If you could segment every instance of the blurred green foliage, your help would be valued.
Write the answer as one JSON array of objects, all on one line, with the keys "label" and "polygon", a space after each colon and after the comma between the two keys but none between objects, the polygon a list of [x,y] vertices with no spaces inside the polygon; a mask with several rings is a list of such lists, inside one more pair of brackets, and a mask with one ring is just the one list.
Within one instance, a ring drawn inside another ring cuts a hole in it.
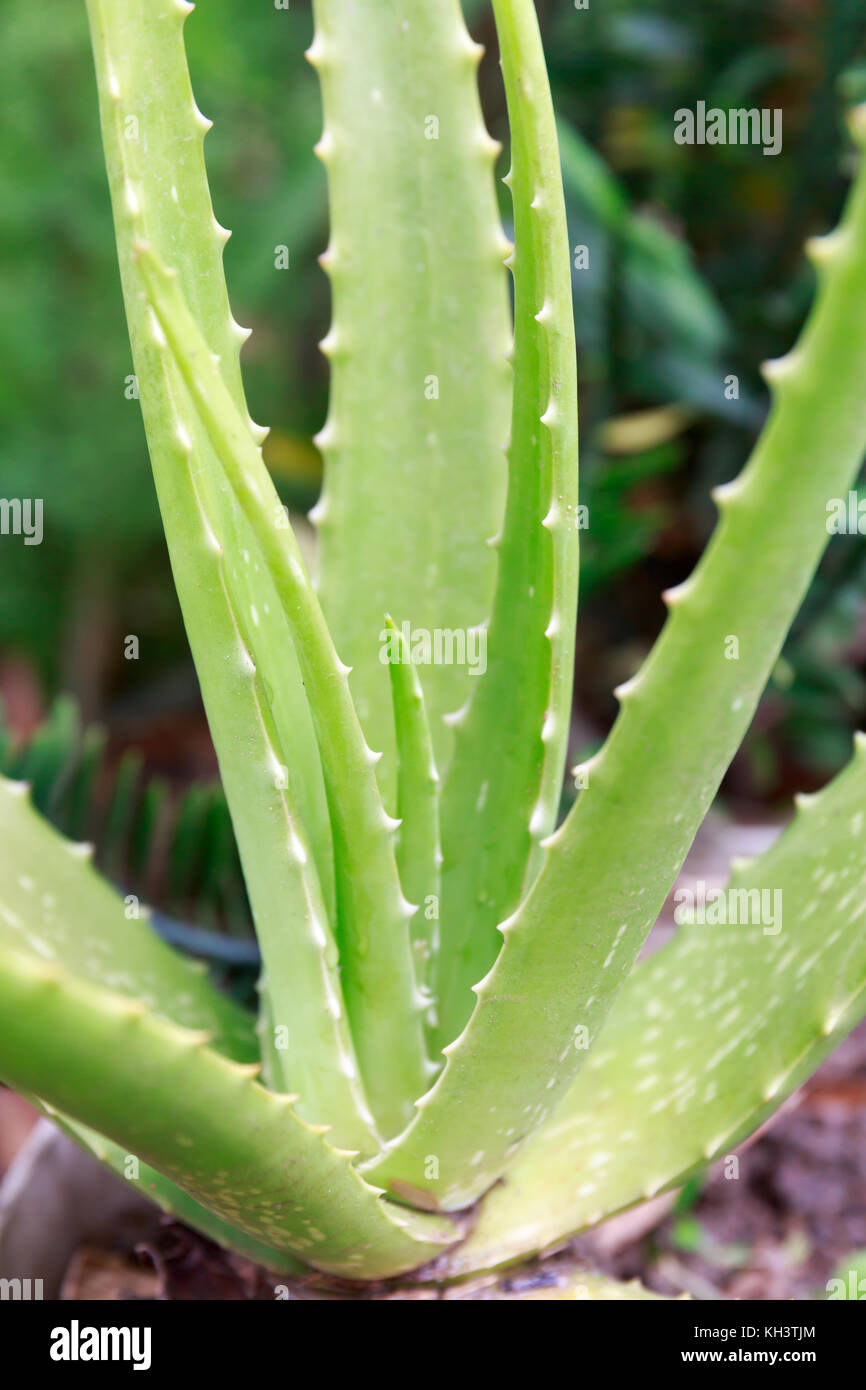
[{"label": "blurred green foliage", "polygon": [[[562,157],[572,242],[590,247],[590,267],[574,275],[581,376],[582,487],[591,515],[584,551],[579,685],[602,726],[614,716],[610,682],[631,674],[665,619],[657,593],[690,573],[716,521],[709,488],[736,475],[751,448],[768,406],[758,364],[789,349],[812,299],[813,274],[801,251],[806,238],[834,226],[847,186],[852,157],[844,126],[845,106],[866,96],[866,10],[858,0],[695,0],[612,0],[580,10],[570,3],[540,2],[562,138]],[[785,796],[798,785],[818,785],[844,762],[852,730],[866,722],[866,575],[860,536],[835,538],[785,649],[785,657],[726,785],[729,792],[755,797]],[[776,157],[753,145],[681,146],[672,139],[674,112],[700,101],[710,106],[781,109],[783,147]],[[606,449],[607,421],[674,402],[685,410],[664,444],[656,437],[625,461],[634,478],[623,486],[623,460]],[[739,398],[727,400],[723,382],[731,372],[738,378]],[[613,667],[601,657],[613,634]]]},{"label": "blurred green foliage", "polygon": [[[0,114],[0,239],[3,267],[0,325],[0,496],[44,498],[45,538],[41,547],[24,547],[19,538],[0,537],[0,650],[24,651],[50,688],[71,687],[98,708],[99,685],[111,687],[131,677],[122,660],[122,636],[137,633],[144,659],[132,676],[153,675],[183,653],[182,632],[170,580],[137,401],[128,397],[131,367],[113,240],[84,4],[6,0],[0,20],[4,100]],[[314,345],[327,317],[327,286],[314,258],[322,248],[326,213],[324,177],[312,150],[321,123],[315,77],[301,56],[310,39],[310,15],[225,0],[205,0],[187,30],[198,103],[216,122],[207,150],[217,216],[238,235],[225,252],[236,318],[257,328],[245,358],[251,409],[274,426],[275,472],[288,474],[287,499],[308,505],[316,495],[320,473],[308,439],[321,422],[328,382]],[[275,270],[277,245],[290,247],[291,270]]]},{"label": "blurred green foliage", "polygon": [[[715,522],[708,489],[740,469],[767,409],[758,363],[790,347],[811,299],[812,279],[801,244],[834,223],[848,183],[844,103],[866,95],[866,12],[860,0],[708,0],[610,0],[578,10],[571,0],[538,0],[560,124],[580,358],[583,497],[591,518],[585,539],[578,699],[591,726],[600,731],[614,714],[609,688],[639,661],[664,619],[658,591],[689,573]],[[101,714],[126,693],[140,702],[188,659],[158,520],[137,403],[124,395],[131,367],[119,291],[83,3],[5,0],[0,17],[0,240],[3,268],[0,311],[0,497],[43,497],[46,539],[38,548],[0,536],[0,655],[17,654],[35,667],[47,695],[64,688],[77,694],[87,716]],[[286,500],[303,509],[316,497],[320,462],[309,441],[324,417],[328,373],[315,345],[328,325],[328,285],[315,260],[327,240],[325,179],[311,149],[321,129],[316,77],[301,57],[313,30],[308,3],[277,11],[269,1],[201,0],[186,31],[198,105],[215,122],[206,147],[217,218],[234,231],[225,258],[235,316],[256,330],[243,355],[251,412],[274,430],[265,452]],[[797,782],[821,781],[847,757],[850,729],[866,720],[866,568],[859,536],[834,539],[728,787],[751,796],[779,796]],[[781,108],[784,146],[775,158],[752,146],[686,147],[673,141],[673,113],[700,100],[710,105]],[[481,69],[482,94],[491,130],[506,135],[504,101],[493,51]],[[476,36],[496,50],[488,5],[476,0],[466,6]],[[123,662],[123,636],[139,635],[140,661]],[[739,379],[739,397],[727,400],[723,383],[731,372]],[[274,268],[279,245],[289,248],[290,269]]]}]

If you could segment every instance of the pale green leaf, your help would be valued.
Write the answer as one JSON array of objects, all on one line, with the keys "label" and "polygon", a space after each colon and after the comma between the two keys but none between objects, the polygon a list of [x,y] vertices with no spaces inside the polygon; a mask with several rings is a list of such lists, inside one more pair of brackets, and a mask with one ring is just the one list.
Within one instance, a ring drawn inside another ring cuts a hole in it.
[{"label": "pale green leaf", "polygon": [[[322,346],[332,365],[329,416],[318,441],[327,461],[324,498],[315,514],[320,534],[320,592],[337,650],[352,669],[351,686],[367,740],[384,755],[378,771],[387,810],[393,813],[396,787],[394,730],[386,677],[379,659],[383,613],[392,612],[421,633],[464,634],[490,616],[496,558],[487,543],[501,524],[509,402],[507,280],[501,261],[508,249],[497,214],[492,167],[498,148],[484,130],[475,76],[480,53],[466,32],[458,0],[419,5],[416,0],[314,0],[316,35],[309,57],[321,80],[325,130],[317,149],[328,173],[331,234],[323,259],[333,295],[333,325]],[[425,668],[424,683],[438,767],[448,763],[452,735],[442,718],[463,706],[472,684],[467,665],[445,662]]]},{"label": "pale green leaf", "polygon": [[474,671],[468,708],[456,726],[454,755],[442,791],[442,947],[437,989],[440,1045],[454,1040],[472,1010],[472,988],[492,965],[501,943],[496,927],[514,909],[537,868],[539,842],[555,828],[569,734],[578,578],[577,439],[577,393],[570,257],[555,122],[534,6],[527,0],[493,0],[512,136],[509,182],[514,205],[515,246],[512,258],[515,294],[514,380],[506,516],[498,547],[499,572],[486,645],[486,671]]},{"label": "pale green leaf", "polygon": [[394,825],[384,812],[375,777],[375,758],[364,739],[349,689],[347,669],[338,657],[291,528],[285,524],[270,477],[221,378],[217,366],[180,293],[176,273],[162,266],[149,246],[139,243],[135,249],[168,364],[178,364],[198,415],[193,436],[206,435],[255,534],[257,550],[271,574],[287,617],[311,704],[322,761],[334,837],[338,922],[343,988],[365,1085],[375,1119],[386,1138],[398,1131],[429,1082],[432,1066],[427,1057],[423,1025],[425,999],[416,984],[408,927],[413,911],[401,891],[394,850]]},{"label": "pale green leaf", "polygon": [[259,561],[248,521],[235,501],[206,437],[197,438],[182,375],[161,349],[157,327],[143,297],[132,244],[144,237],[170,260],[217,366],[221,383],[243,420],[244,437],[252,449],[255,431],[245,410],[237,352],[245,333],[231,320],[220,261],[225,235],[213,219],[201,145],[208,123],[195,107],[187,72],[181,28],[189,7],[170,0],[88,0],[103,136],[130,334],[153,470],[177,587],[235,829],[263,958],[271,1018],[284,1032],[261,1037],[267,1074],[275,1084],[299,1090],[301,1114],[334,1124],[341,1142],[368,1152],[375,1148],[345,1017],[330,919],[334,900],[332,847],[320,760],[291,637],[269,575]]},{"label": "pale green leaf", "polygon": [[866,742],[861,734],[856,757],[821,795],[801,801],[796,820],[768,851],[734,871],[725,898],[699,908],[699,917],[723,913],[727,922],[697,921],[681,927],[675,939],[634,970],[580,1076],[542,1130],[528,1142],[500,1184],[486,1196],[469,1240],[454,1254],[453,1269],[459,1272],[501,1263],[552,1244],[630,1204],[681,1183],[707,1163],[729,1154],[785,1100],[866,1012]]},{"label": "pale green leaf", "polygon": [[[621,713],[601,753],[585,768],[586,786],[562,827],[546,843],[544,864],[528,896],[502,928],[504,945],[490,973],[476,987],[476,1007],[464,1033],[447,1048],[448,1064],[408,1130],[369,1170],[394,1191],[449,1208],[469,1204],[498,1178],[523,1141],[546,1121],[571,1083],[585,1055],[572,1045],[578,1029],[595,1038],[633,963],[749,723],[794,614],[828,540],[827,499],[845,496],[860,467],[866,439],[866,341],[861,322],[866,296],[866,176],[862,163],[839,230],[812,249],[821,273],[817,299],[795,351],[767,370],[776,391],[768,424],[741,478],[718,494],[722,519],[696,572],[679,591],[668,595],[671,616],[640,674],[620,691]],[[860,108],[853,124],[858,141],[866,144],[866,108]],[[439,1178],[428,1178],[424,1156],[437,1153]]]},{"label": "pale green leaf", "polygon": [[[318,1269],[348,1277],[377,1278],[398,1274],[432,1258],[456,1235],[447,1222],[392,1207],[359,1177],[347,1154],[331,1146],[322,1127],[308,1126],[295,1112],[292,1097],[270,1093],[252,1079],[249,1067],[224,1057],[208,1046],[207,1035],[177,1026],[149,1012],[146,1005],[76,978],[58,961],[42,960],[0,944],[0,1014],[6,1021],[0,1035],[0,1077],[11,1086],[36,1095],[59,1112],[100,1133],[159,1172],[219,1218],[271,1248],[298,1257]],[[58,1065],[57,1040],[62,1038],[62,1065]]]}]

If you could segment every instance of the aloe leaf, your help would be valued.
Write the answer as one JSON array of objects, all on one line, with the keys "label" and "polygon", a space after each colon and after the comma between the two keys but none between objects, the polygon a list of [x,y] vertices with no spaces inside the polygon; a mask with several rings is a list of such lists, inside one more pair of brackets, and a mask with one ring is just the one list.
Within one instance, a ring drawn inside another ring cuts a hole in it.
[{"label": "aloe leaf", "polygon": [[[212,987],[200,966],[175,953],[151,930],[146,909],[127,903],[98,876],[90,863],[91,845],[67,842],[34,811],[26,784],[0,778],[0,840],[4,870],[0,879],[0,946],[31,954],[36,962],[57,963],[85,981],[143,1001],[150,1009],[185,1027],[209,1030],[214,1046],[236,1060],[248,1062],[258,1058],[251,1017]],[[18,1021],[8,1016],[3,1027],[13,1031]]]},{"label": "aloe leaf", "polygon": [[[178,271],[185,295],[211,349],[219,357],[221,374],[254,439],[260,442],[267,432],[249,420],[241,382],[239,352],[249,333],[231,317],[221,259],[230,234],[213,217],[202,146],[210,123],[197,108],[190,85],[183,40],[183,25],[194,7],[185,0],[87,0],[98,87],[102,135],[113,208],[120,270],[137,374],[142,385],[161,372],[131,255],[131,240],[144,236]],[[288,769],[291,791],[309,835],[326,902],[333,902],[333,869],[328,812],[312,724],[287,628],[266,573],[254,574],[242,557],[252,552],[248,528],[205,445],[198,460],[197,481],[212,530],[233,558],[232,579],[244,588],[235,613],[240,635],[256,656],[279,737],[279,762]],[[155,404],[150,413],[142,406],[158,493],[166,464],[162,458],[164,440],[156,429]],[[177,544],[183,521],[162,508],[170,552]],[[227,733],[220,718],[210,722],[218,753]]]},{"label": "aloe leaf", "polygon": [[[329,922],[336,916],[334,853],[329,813],[313,724],[306,700],[289,626],[269,574],[257,558],[253,531],[232,497],[220,493],[220,511],[226,521],[221,536],[226,584],[239,632],[256,665],[257,686],[271,726],[271,742],[280,764],[278,777],[285,783],[298,820],[304,826]],[[289,527],[287,512],[279,510],[279,524]]]},{"label": "aloe leaf", "polygon": [[[146,234],[155,247],[170,255],[211,349],[220,356],[220,370],[234,400],[247,418],[240,373],[239,348],[249,335],[231,317],[222,268],[222,252],[229,235],[214,219],[204,165],[203,138],[211,123],[197,110],[190,86],[182,37],[183,23],[193,7],[184,0],[130,0],[88,0],[103,136],[125,298],[139,377],[144,381],[155,362],[144,308],[139,301],[130,251],[132,237]],[[256,631],[249,607],[255,607],[259,626],[272,624],[265,658],[274,664],[269,687],[279,722],[285,764],[291,768],[292,785],[315,845],[320,874],[327,893],[330,854],[327,809],[309,713],[291,647],[264,573],[254,583],[248,574],[247,602],[237,613],[242,634]],[[215,461],[204,456],[198,479],[218,531],[230,534],[239,555],[250,548],[245,523],[219,479]],[[151,429],[148,437],[159,487],[160,449]],[[171,546],[176,519],[164,516]],[[250,435],[261,440],[264,432],[249,421]]]},{"label": "aloe leaf", "polygon": [[[642,672],[620,692],[621,712],[601,753],[584,769],[587,784],[565,822],[545,844],[545,860],[528,896],[501,928],[505,940],[495,966],[475,988],[476,1008],[463,1034],[447,1048],[448,1063],[407,1132],[369,1170],[396,1191],[427,1192],[427,1199],[448,1208],[469,1203],[498,1177],[523,1140],[543,1124],[579,1069],[584,1054],[572,1046],[577,1029],[594,1038],[632,965],[751,719],[784,637],[827,541],[827,498],[846,495],[860,465],[866,438],[866,341],[860,327],[866,296],[866,177],[862,160],[839,230],[811,248],[819,271],[819,294],[796,349],[767,370],[775,395],[769,421],[741,478],[716,494],[722,520],[690,581],[668,596],[669,619]],[[866,108],[860,107],[852,124],[857,143],[866,144]],[[438,1154],[440,1178],[435,1182],[425,1177],[424,1155]]]},{"label": "aloe leaf", "polygon": [[532,0],[493,0],[511,131],[511,169],[507,178],[514,204],[515,246],[511,259],[515,292],[512,414],[506,517],[498,545],[499,573],[487,640],[487,670],[475,681],[466,712],[457,724],[453,758],[442,791],[443,874],[442,933],[438,995],[439,1044],[454,1040],[472,1009],[471,987],[490,969],[499,948],[498,924],[512,911],[537,867],[537,846],[555,827],[569,734],[578,571],[577,454],[577,393],[570,257],[555,122],[537,20]]},{"label": "aloe leaf", "polygon": [[727,916],[746,915],[748,901],[764,910],[764,925],[692,923],[681,927],[675,939],[635,969],[585,1067],[544,1128],[528,1142],[501,1183],[486,1196],[469,1239],[455,1255],[455,1272],[501,1263],[546,1246],[634,1202],[681,1183],[708,1162],[728,1154],[784,1101],[866,1013],[866,737],[860,734],[854,759],[821,795],[799,799],[798,815],[780,839],[759,858],[736,867],[729,883]]},{"label": "aloe leaf", "polygon": [[[0,945],[0,1015],[15,1022],[0,1033],[0,1077],[14,1087],[35,1094],[55,1109],[96,1130],[162,1174],[226,1222],[271,1247],[295,1255],[316,1268],[345,1276],[372,1278],[396,1275],[433,1257],[455,1236],[448,1223],[392,1207],[361,1179],[347,1154],[326,1141],[324,1128],[307,1125],[293,1109],[293,1097],[271,1093],[252,1080],[250,1067],[230,1060],[208,1047],[207,1034],[182,1028],[148,1012],[146,1005],[77,979],[58,961],[39,960]],[[57,1067],[57,1038],[63,1038],[63,1067]]]},{"label": "aloe leaf", "polygon": [[[318,440],[326,461],[325,497],[315,513],[320,537],[320,593],[337,649],[352,668],[351,689],[370,746],[384,753],[377,771],[386,806],[393,812],[396,787],[395,732],[377,640],[383,612],[399,613],[415,631],[462,633],[484,621],[490,613],[495,574],[495,558],[487,543],[502,523],[509,399],[507,282],[501,260],[508,250],[497,214],[492,167],[498,148],[484,130],[475,78],[480,51],[467,34],[458,0],[425,5],[399,0],[384,7],[379,0],[314,0],[316,34],[308,56],[321,80],[325,129],[317,149],[328,174],[331,238],[322,262],[331,281],[333,324],[322,346],[331,363],[329,418]],[[425,690],[438,768],[444,769],[450,755],[451,733],[441,718],[463,706],[472,682],[466,666],[439,663],[425,670]]]},{"label": "aloe leaf", "polygon": [[138,244],[137,255],[167,356],[180,367],[202,426],[195,433],[206,433],[256,537],[257,549],[268,568],[288,619],[315,720],[333,828],[342,983],[367,1092],[375,1119],[386,1136],[396,1133],[410,1114],[413,1101],[426,1090],[432,1069],[426,1051],[422,1014],[427,1001],[416,985],[408,926],[414,910],[402,893],[395,859],[392,823],[383,808],[374,773],[376,758],[365,741],[349,690],[348,671],[338,656],[290,527],[278,524],[281,513],[271,479],[220,376],[218,368],[181,295],[175,273],[161,265],[150,247]]},{"label": "aloe leaf", "polygon": [[255,448],[240,383],[238,345],[245,335],[231,319],[220,260],[226,236],[213,219],[201,145],[208,123],[195,107],[187,72],[181,28],[191,6],[170,0],[88,0],[103,136],[130,334],[151,458],[177,588],[237,837],[263,957],[274,1025],[288,1031],[288,1048],[282,1034],[263,1039],[266,1073],[274,1083],[300,1092],[299,1111],[311,1120],[329,1120],[340,1143],[369,1152],[376,1148],[349,1035],[328,914],[332,848],[318,750],[288,628],[251,534],[205,437],[194,440],[193,412],[181,375],[166,355],[145,299],[131,247],[144,236],[170,258],[218,366],[220,383],[242,416],[244,439]]},{"label": "aloe leaf", "polygon": [[397,757],[397,809],[396,860],[403,891],[415,910],[410,926],[418,983],[429,987],[432,983],[439,947],[440,891],[439,782],[423,691],[406,638],[390,617],[386,615],[384,632],[390,645],[386,647],[393,702]]},{"label": "aloe leaf", "polygon": [[[299,1094],[298,1112],[312,1121],[332,1124],[336,1143],[370,1153],[378,1144],[360,1077],[341,988],[336,947],[305,832],[278,759],[275,733],[257,683],[256,665],[239,639],[219,547],[214,547],[206,518],[199,512],[199,529],[172,557],[178,590],[187,594],[187,619],[202,688],[224,703],[217,706],[218,715],[230,715],[234,741],[222,747],[221,770],[229,803],[244,806],[236,828],[264,964],[263,988],[268,998],[270,1030],[260,1034],[266,1078],[275,1089],[291,1088]],[[179,442],[176,468],[162,480],[162,499],[173,515],[194,519],[199,498],[190,466],[196,451]],[[234,683],[226,688],[229,673]]]},{"label": "aloe leaf", "polygon": [[185,1191],[162,1174],[98,1132],[60,1113],[34,1095],[26,1098],[72,1140],[165,1212],[224,1247],[278,1272],[303,1274],[307,1267],[295,1258],[256,1239],[197,1202]]}]

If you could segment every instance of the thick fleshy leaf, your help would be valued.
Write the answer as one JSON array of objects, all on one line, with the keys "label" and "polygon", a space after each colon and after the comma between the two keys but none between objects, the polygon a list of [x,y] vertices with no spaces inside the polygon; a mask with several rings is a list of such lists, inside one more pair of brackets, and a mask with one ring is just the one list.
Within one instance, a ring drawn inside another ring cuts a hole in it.
[{"label": "thick fleshy leaf", "polygon": [[[212,1045],[237,1061],[250,1062],[258,1057],[252,1017],[213,988],[202,967],[171,950],[151,929],[147,911],[134,899],[124,900],[99,877],[90,863],[91,845],[67,842],[33,810],[26,784],[0,780],[0,947],[8,947],[45,963],[56,962],[78,978],[139,1001],[167,1020],[212,1034]],[[13,1031],[18,1021],[10,1015],[3,1019],[3,1029]]]},{"label": "thick fleshy leaf", "polygon": [[[394,812],[396,784],[395,742],[387,676],[379,659],[383,613],[390,612],[419,632],[463,635],[489,617],[496,563],[488,543],[502,521],[509,400],[507,279],[501,262],[508,248],[497,214],[492,166],[498,148],[484,130],[475,78],[480,51],[467,34],[458,0],[419,5],[416,0],[314,0],[315,39],[308,55],[321,81],[325,130],[317,149],[328,174],[331,233],[323,263],[332,284],[333,325],[322,345],[332,367],[329,418],[318,440],[326,460],[326,491],[315,515],[320,533],[320,592],[337,650],[352,669],[351,688],[368,742],[384,755],[377,771],[388,811]],[[473,683],[467,664],[442,662],[425,667],[424,684],[438,766],[446,767],[452,734],[442,718],[463,706]]]},{"label": "thick fleshy leaf", "polygon": [[[571,1084],[586,1054],[572,1045],[581,1029],[594,1040],[640,949],[750,721],[783,640],[828,539],[827,500],[848,495],[866,447],[866,339],[861,324],[866,297],[866,176],[863,160],[839,230],[811,248],[821,276],[816,302],[794,352],[767,369],[776,394],[767,426],[741,478],[716,494],[722,519],[698,568],[685,585],[668,595],[669,619],[644,668],[619,693],[622,709],[604,748],[583,771],[585,788],[563,825],[546,843],[544,864],[529,894],[501,929],[505,940],[495,966],[475,988],[477,1004],[464,1033],[447,1048],[448,1064],[408,1130],[369,1170],[395,1191],[448,1208],[469,1204],[499,1177],[524,1139],[541,1127]],[[851,125],[858,143],[866,145],[866,107],[860,107]],[[429,1154],[438,1155],[438,1178],[430,1178]]]},{"label": "thick fleshy leaf", "polygon": [[456,724],[455,748],[442,796],[442,945],[437,991],[439,1046],[454,1040],[473,1009],[472,988],[492,965],[501,943],[497,926],[514,909],[538,865],[538,845],[555,827],[569,734],[578,571],[577,448],[577,391],[570,258],[555,122],[534,6],[527,0],[493,0],[512,137],[509,182],[514,205],[515,247],[511,258],[515,296],[512,415],[506,516],[498,547],[499,566],[495,599],[486,642],[486,670],[472,681],[469,705]]},{"label": "thick fleshy leaf", "polygon": [[681,903],[697,920],[681,927],[677,937],[634,971],[583,1071],[543,1129],[524,1147],[511,1169],[484,1200],[469,1239],[454,1255],[453,1269],[460,1273],[501,1263],[552,1244],[627,1205],[681,1183],[704,1164],[727,1154],[778,1107],[866,1012],[866,736],[859,735],[856,757],[821,795],[800,799],[797,817],[781,838],[759,858],[736,867],[724,895]]},{"label": "thick fleshy leaf", "polygon": [[375,1119],[385,1137],[395,1134],[406,1121],[414,1099],[425,1092],[431,1073],[423,1027],[425,998],[417,987],[408,927],[413,910],[401,891],[395,856],[394,828],[383,808],[374,771],[376,757],[366,744],[348,685],[348,671],[338,657],[291,528],[282,524],[283,516],[272,481],[181,294],[176,273],[160,264],[149,246],[137,243],[136,252],[168,365],[179,367],[195,407],[195,436],[206,435],[255,535],[256,552],[269,571],[290,626],[315,722],[333,828],[342,983],[365,1084]]},{"label": "thick fleshy leaf", "polygon": [[415,909],[410,926],[418,983],[431,988],[439,950],[440,888],[439,783],[423,691],[417,671],[412,663],[411,648],[403,633],[388,615],[384,621],[390,645],[386,648],[393,701],[397,759],[397,817],[399,821],[396,845],[397,865],[404,894]]},{"label": "thick fleshy leaf", "polygon": [[195,429],[194,414],[180,371],[166,356],[164,343],[141,291],[141,277],[131,248],[143,238],[170,261],[242,425],[250,449],[259,435],[246,415],[237,352],[245,333],[231,320],[220,259],[226,236],[213,218],[201,146],[208,123],[195,107],[186,66],[181,26],[192,6],[171,0],[88,0],[103,135],[127,315],[151,459],[177,588],[235,828],[263,959],[273,1029],[261,1036],[266,1072],[275,1085],[299,1091],[301,1114],[334,1125],[341,1143],[370,1152],[376,1148],[345,1016],[329,909],[333,902],[332,846],[318,749],[287,623],[243,512],[238,507],[204,432]]},{"label": "thick fleshy leaf", "polygon": [[[268,1092],[252,1078],[250,1067],[229,1059],[210,1048],[207,1034],[179,1027],[151,1013],[145,1004],[76,978],[59,960],[49,961],[0,944],[0,1076],[8,1085],[36,1095],[59,1112],[95,1130],[157,1170],[218,1217],[266,1245],[331,1273],[364,1278],[387,1277],[422,1264],[455,1238],[449,1223],[391,1206],[356,1173],[347,1154],[329,1145],[323,1128],[308,1125],[296,1114],[292,1097]],[[62,1065],[58,1065],[58,1039],[62,1039]]]},{"label": "thick fleshy leaf", "polygon": [[190,1226],[217,1243],[271,1269],[300,1275],[308,1271],[301,1261],[250,1236],[196,1201],[180,1187],[162,1174],[98,1132],[58,1112],[37,1097],[31,1095],[26,1098],[72,1140],[168,1214]]}]

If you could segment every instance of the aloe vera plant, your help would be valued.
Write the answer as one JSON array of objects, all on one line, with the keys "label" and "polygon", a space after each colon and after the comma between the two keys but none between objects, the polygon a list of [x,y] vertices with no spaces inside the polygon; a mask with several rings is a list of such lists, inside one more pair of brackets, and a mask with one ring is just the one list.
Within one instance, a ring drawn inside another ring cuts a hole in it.
[{"label": "aloe vera plant", "polygon": [[[308,56],[321,81],[332,238],[321,260],[332,284],[331,408],[319,441],[327,463],[314,585],[267,472],[242,390],[238,352],[246,334],[231,318],[203,158],[206,122],[193,100],[183,48],[186,0],[88,0],[105,152],[135,369],[173,570],[233,822],[263,962],[257,1022],[172,949],[33,808],[23,782],[0,782],[4,874],[0,886],[0,1073],[86,1148],[188,1224],[277,1271],[311,1270],[366,1281],[422,1270],[429,1280],[452,1280],[533,1254],[687,1177],[756,1128],[866,1011],[866,743],[764,856],[735,868],[729,892],[746,903],[770,890],[785,904],[780,925],[688,926],[645,964],[634,963],[746,728],[826,541],[826,499],[847,494],[866,447],[866,175],[861,166],[839,229],[809,248],[819,276],[815,306],[794,351],[766,368],[774,399],[765,430],[741,477],[715,494],[722,518],[697,572],[667,597],[669,619],[647,663],[619,692],[620,714],[601,752],[577,771],[578,801],[556,825],[569,728],[578,544],[576,379],[569,257],[554,119],[532,0],[493,0],[510,124],[514,247],[506,242],[494,201],[495,146],[483,127],[475,77],[479,56],[456,1],[314,0],[315,37]],[[856,145],[866,146],[866,110],[850,123]],[[591,1297],[637,1296],[593,1282]]]}]

